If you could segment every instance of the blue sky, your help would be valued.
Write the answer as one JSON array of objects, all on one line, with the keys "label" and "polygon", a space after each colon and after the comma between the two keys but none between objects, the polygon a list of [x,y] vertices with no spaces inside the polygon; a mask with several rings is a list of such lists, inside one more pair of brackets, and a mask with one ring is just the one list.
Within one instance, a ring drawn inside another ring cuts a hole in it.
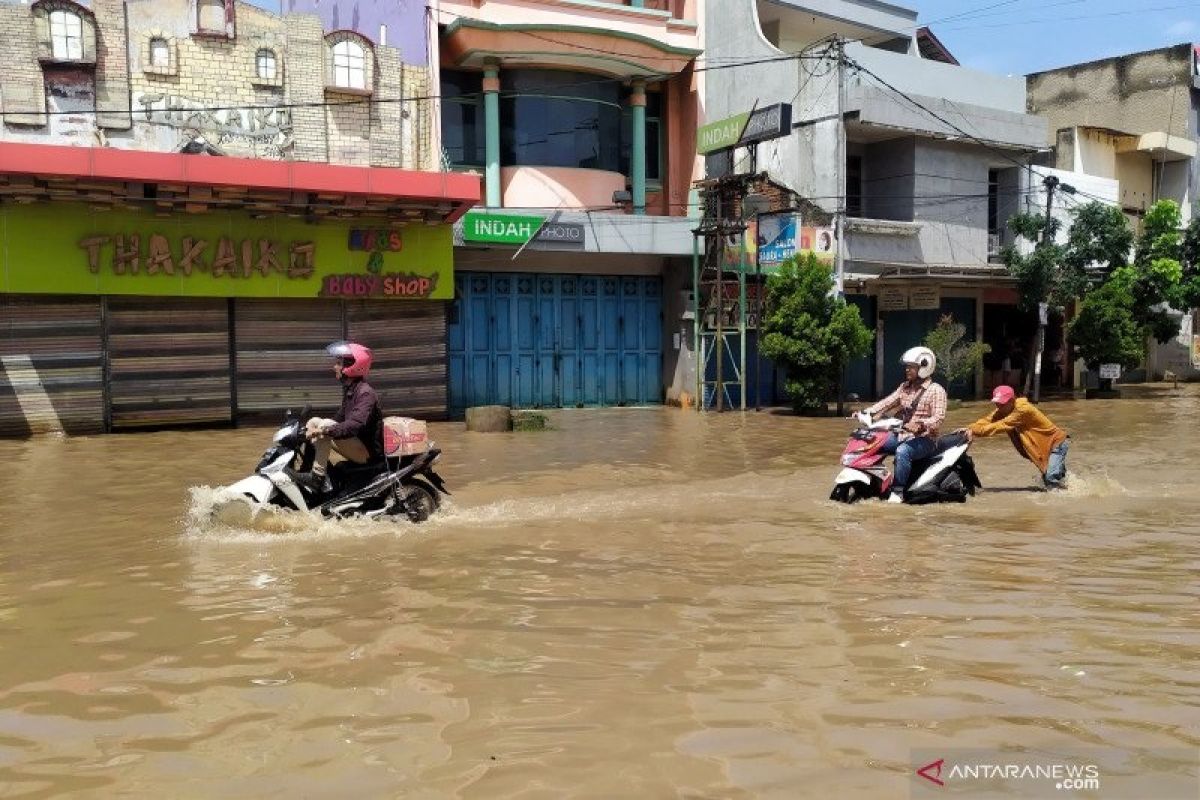
[{"label": "blue sky", "polygon": [[[963,65],[1000,74],[1022,74],[1185,42],[1200,42],[1200,0],[1080,0],[892,0],[919,11],[919,21],[931,28]],[[255,4],[278,13],[280,0],[249,0]]]},{"label": "blue sky", "polygon": [[998,0],[901,0],[897,3],[918,10],[920,23],[928,25],[963,65],[1000,74],[1022,74],[1187,42],[1200,43],[1200,0],[1187,3],[1180,0]]}]

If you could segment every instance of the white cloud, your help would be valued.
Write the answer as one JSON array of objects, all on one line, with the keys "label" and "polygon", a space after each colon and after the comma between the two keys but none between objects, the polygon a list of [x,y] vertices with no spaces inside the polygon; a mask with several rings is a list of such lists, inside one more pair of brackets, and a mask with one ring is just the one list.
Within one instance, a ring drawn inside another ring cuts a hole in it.
[{"label": "white cloud", "polygon": [[1165,30],[1167,35],[1173,37],[1186,37],[1193,33],[1197,28],[1196,22],[1190,20],[1180,20]]}]

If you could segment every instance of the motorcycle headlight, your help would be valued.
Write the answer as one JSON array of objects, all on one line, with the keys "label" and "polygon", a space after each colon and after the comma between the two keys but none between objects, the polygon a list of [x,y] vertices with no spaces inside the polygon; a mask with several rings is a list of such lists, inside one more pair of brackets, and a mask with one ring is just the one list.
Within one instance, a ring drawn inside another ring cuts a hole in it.
[{"label": "motorcycle headlight", "polygon": [[857,454],[846,454],[842,456],[841,462],[843,466],[851,466],[857,460],[858,456]]}]

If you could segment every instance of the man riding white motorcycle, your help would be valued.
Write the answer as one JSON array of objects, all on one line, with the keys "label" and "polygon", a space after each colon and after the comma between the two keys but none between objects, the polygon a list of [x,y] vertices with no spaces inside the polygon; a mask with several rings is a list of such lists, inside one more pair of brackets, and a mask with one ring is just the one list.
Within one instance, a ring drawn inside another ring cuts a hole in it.
[{"label": "man riding white motorcycle", "polygon": [[905,381],[893,393],[860,413],[873,417],[899,405],[898,417],[902,423],[901,429],[890,434],[881,451],[894,455],[894,478],[887,503],[901,503],[911,475],[913,462],[933,457],[937,449],[938,434],[946,415],[947,395],[944,388],[931,379],[936,367],[936,355],[927,347],[914,347],[903,353],[901,360],[905,367]]}]

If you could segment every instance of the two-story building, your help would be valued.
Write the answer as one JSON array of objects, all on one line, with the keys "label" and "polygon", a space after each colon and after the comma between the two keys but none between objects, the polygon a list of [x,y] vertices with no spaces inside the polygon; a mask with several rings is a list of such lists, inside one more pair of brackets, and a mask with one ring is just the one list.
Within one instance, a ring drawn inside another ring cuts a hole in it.
[{"label": "two-story building", "polygon": [[425,11],[398,5],[370,36],[302,11],[280,16],[235,0],[0,0],[5,75],[0,90],[0,433],[20,435],[36,430],[91,432],[144,426],[229,423],[298,406],[336,407],[340,397],[322,349],[329,341],[357,336],[374,346],[379,367],[374,378],[390,411],[434,417],[447,413],[446,309],[453,295],[452,223],[480,198],[477,178],[438,172],[428,61],[387,43],[386,32],[425,28]]},{"label": "two-story building", "polygon": [[[706,118],[719,119],[774,103],[792,104],[792,134],[758,146],[756,166],[833,217],[839,284],[876,332],[875,353],[851,368],[846,389],[867,397],[880,392],[901,380],[900,353],[920,342],[943,314],[951,314],[974,338],[989,341],[998,359],[1013,341],[1025,340],[1034,321],[1017,311],[1015,291],[999,259],[1006,219],[1018,205],[1018,177],[1046,140],[1046,120],[1027,113],[1024,79],[997,76],[962,67],[910,9],[876,0],[711,0],[707,15],[723,20],[719,30],[710,28],[705,40],[706,58],[757,60],[763,62],[706,76]],[[710,159],[709,174],[746,170],[746,152],[734,151],[732,159]],[[981,392],[998,379],[998,369],[987,369],[972,386],[954,387],[959,394]]]},{"label": "two-story building", "polygon": [[456,298],[449,325],[451,407],[496,403],[520,406],[624,405],[661,402],[680,362],[680,291],[690,270],[692,183],[702,175],[694,141],[702,79],[693,62],[700,52],[698,29],[702,7],[698,0],[436,0],[430,7],[437,30],[437,81],[441,97],[440,139],[444,162],[453,170],[482,176],[485,202],[455,227]]},{"label": "two-story building", "polygon": [[[1046,161],[1065,173],[1062,180],[1074,182],[1104,180],[1116,185],[1116,200],[1136,230],[1145,211],[1156,201],[1168,198],[1180,204],[1185,225],[1200,212],[1200,47],[1190,43],[1048,70],[1028,76],[1028,109],[1050,121],[1047,144],[1052,150]],[[1179,335],[1167,344],[1150,343],[1144,375],[1158,379],[1168,370],[1181,377],[1198,375],[1190,354],[1196,319],[1195,310],[1183,315]]]}]

